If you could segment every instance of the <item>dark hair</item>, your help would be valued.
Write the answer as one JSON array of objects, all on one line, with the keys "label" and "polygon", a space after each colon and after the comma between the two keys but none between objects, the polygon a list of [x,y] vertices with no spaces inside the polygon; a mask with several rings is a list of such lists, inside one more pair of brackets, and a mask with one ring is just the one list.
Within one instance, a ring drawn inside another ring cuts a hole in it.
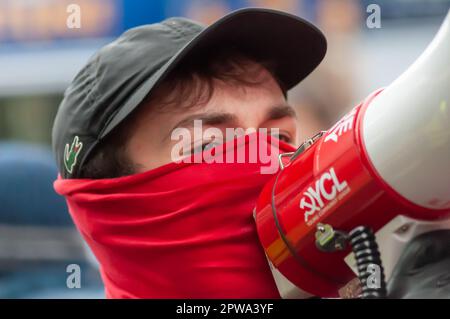
[{"label": "dark hair", "polygon": [[118,177],[135,174],[136,166],[129,158],[126,151],[127,142],[131,133],[131,127],[135,122],[135,118],[144,104],[162,110],[170,110],[174,107],[187,109],[207,103],[211,98],[214,92],[214,80],[218,80],[237,87],[242,86],[246,87],[261,84],[262,80],[257,76],[260,69],[255,66],[261,66],[271,73],[278,82],[286,97],[286,91],[276,77],[273,71],[276,66],[266,61],[257,61],[235,50],[226,50],[216,54],[209,54],[202,56],[192,57],[172,70],[168,76],[144,99],[132,114],[100,142],[80,170],[78,178],[98,179]]}]

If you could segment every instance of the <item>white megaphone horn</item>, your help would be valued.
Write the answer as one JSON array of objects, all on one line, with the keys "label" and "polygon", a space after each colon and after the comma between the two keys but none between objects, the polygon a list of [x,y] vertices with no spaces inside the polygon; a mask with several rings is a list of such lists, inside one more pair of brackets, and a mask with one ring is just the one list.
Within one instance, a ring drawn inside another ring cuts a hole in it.
[{"label": "white megaphone horn", "polygon": [[450,208],[450,10],[439,31],[431,43],[418,59],[396,80],[374,99],[364,118],[363,131],[363,137],[370,160],[382,178],[401,195],[417,205],[434,209]]}]

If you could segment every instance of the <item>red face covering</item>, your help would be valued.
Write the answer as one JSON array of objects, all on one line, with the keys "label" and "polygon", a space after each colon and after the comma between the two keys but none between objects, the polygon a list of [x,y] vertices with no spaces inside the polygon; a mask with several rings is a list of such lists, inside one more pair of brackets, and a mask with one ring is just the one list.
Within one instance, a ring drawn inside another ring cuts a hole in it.
[{"label": "red face covering", "polygon": [[[278,152],[272,139],[261,134],[251,134],[223,145],[223,157],[233,151],[235,161],[240,151],[245,150],[246,163],[232,163],[224,158],[222,163],[172,163],[144,173],[120,178],[96,180],[70,180],[58,179],[55,183],[56,192],[66,197],[70,213],[77,227],[98,259],[108,298],[280,298],[262,248],[259,242],[252,213],[257,198],[264,185],[273,175],[260,173],[275,163]],[[255,144],[251,142],[258,136],[257,154],[270,154],[271,164],[263,161],[258,156],[249,163],[248,153]],[[280,152],[294,151],[292,147],[280,141]]]}]

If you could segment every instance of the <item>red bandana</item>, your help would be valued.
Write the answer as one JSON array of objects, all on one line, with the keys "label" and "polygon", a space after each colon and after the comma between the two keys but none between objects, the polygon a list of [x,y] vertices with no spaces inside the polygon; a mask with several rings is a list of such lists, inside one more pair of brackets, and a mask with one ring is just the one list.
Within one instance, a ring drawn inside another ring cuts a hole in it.
[{"label": "red bandana", "polygon": [[[70,213],[77,227],[98,259],[108,298],[280,298],[257,234],[252,213],[257,198],[265,183],[271,178],[271,174],[261,174],[261,168],[268,167],[269,163],[261,161],[259,155],[257,161],[242,163],[201,163],[197,164],[171,163],[147,172],[121,178],[96,180],[58,179],[54,185],[57,192],[66,197]],[[244,148],[247,155],[253,144],[248,142],[254,137],[258,137],[257,153],[269,154],[272,161],[276,161],[277,149],[270,143],[271,138],[263,135],[251,134],[223,145],[225,155],[233,150],[237,153]],[[280,141],[280,152],[294,151],[292,147]]]}]

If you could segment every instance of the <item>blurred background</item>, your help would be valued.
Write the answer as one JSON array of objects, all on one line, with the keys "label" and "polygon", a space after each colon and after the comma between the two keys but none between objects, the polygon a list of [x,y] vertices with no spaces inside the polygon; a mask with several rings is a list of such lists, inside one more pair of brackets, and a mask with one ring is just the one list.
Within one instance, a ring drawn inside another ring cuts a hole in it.
[{"label": "blurred background", "polygon": [[[0,298],[104,298],[103,290],[95,261],[85,248],[68,215],[64,201],[53,192],[52,183],[57,174],[50,149],[52,123],[64,91],[77,72],[95,51],[130,27],[159,21],[170,16],[184,16],[209,24],[230,11],[244,7],[267,7],[291,12],[309,20],[320,27],[328,39],[328,53],[317,70],[290,93],[290,102],[299,109],[302,138],[306,138],[318,131],[327,129],[342,115],[376,89],[388,85],[418,57],[433,37],[450,7],[450,0],[383,0],[379,1],[353,0],[154,0],[0,0]],[[66,24],[69,4],[77,4],[81,10],[81,28],[69,29]],[[67,267],[71,264],[78,264],[81,270],[81,287],[70,289],[67,285]],[[371,4],[380,6],[380,27],[371,28],[373,10]]]}]

